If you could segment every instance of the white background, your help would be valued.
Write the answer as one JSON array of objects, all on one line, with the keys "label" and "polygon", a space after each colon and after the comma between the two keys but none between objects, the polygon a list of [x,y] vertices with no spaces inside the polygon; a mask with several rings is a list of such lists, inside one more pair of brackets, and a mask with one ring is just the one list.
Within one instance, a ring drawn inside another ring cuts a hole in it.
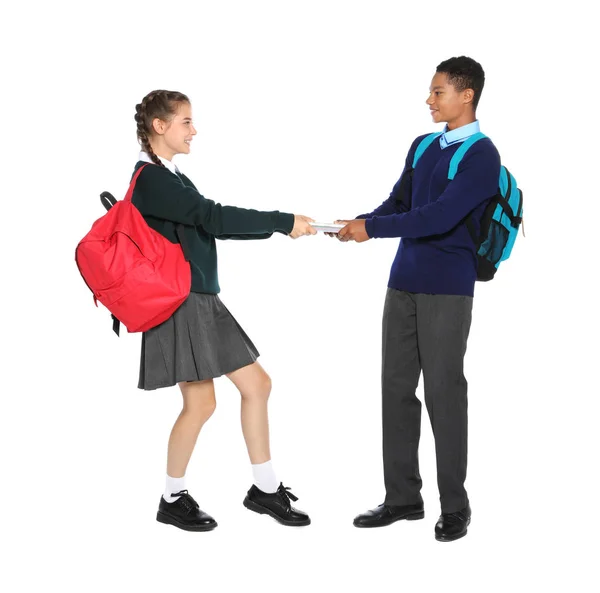
[{"label": "white background", "polygon": [[[598,176],[596,31],[585,2],[322,2],[131,2],[107,3],[23,2],[4,13],[2,45],[2,205],[3,331],[1,439],[2,559],[0,586],[4,591],[335,591],[358,590],[487,591],[596,590],[598,467],[598,297],[591,287],[597,275]],[[310,513],[314,524],[304,529],[286,528],[241,506],[252,476],[239,425],[239,395],[225,378],[217,380],[217,411],[202,432],[187,473],[190,492],[220,525],[213,533],[186,533],[154,521],[164,482],[167,438],[182,403],[177,387],[147,393],[137,389],[140,335],[113,335],[108,311],[96,307],[74,263],[75,246],[103,211],[98,195],[105,189],[122,198],[138,155],[133,108],[153,88],[177,89],[191,97],[198,134],[190,154],[175,161],[207,197],[228,205],[306,214],[320,220],[351,217],[379,206],[399,176],[410,143],[417,135],[435,130],[424,102],[438,62],[463,53],[479,60],[486,72],[486,83],[478,112],[483,132],[490,136],[524,191],[526,232],[491,284],[478,284],[465,369],[469,380],[469,491],[474,517],[467,537],[451,545],[435,542],[433,530],[439,511],[431,430],[424,406],[420,455],[426,520],[374,530],[355,530],[352,517],[383,502],[380,402],[380,322],[388,274],[397,246],[396,239],[346,245],[320,235],[293,241],[279,234],[266,242],[219,242],[221,297],[256,344],[274,385],[270,406],[273,463],[280,479],[301,498],[295,506]]]}]

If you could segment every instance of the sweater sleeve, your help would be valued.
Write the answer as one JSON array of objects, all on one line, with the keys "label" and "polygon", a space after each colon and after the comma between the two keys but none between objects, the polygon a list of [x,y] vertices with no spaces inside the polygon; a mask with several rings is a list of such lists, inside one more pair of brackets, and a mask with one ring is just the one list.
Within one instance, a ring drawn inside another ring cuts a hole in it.
[{"label": "sweater sleeve", "polygon": [[411,174],[412,164],[417,147],[420,142],[425,136],[420,136],[413,141],[406,157],[404,169],[401,176],[395,184],[388,198],[378,207],[369,214],[362,214],[356,217],[358,219],[364,219],[371,218],[375,216],[385,216],[407,212],[411,209],[411,199],[412,183]]},{"label": "sweater sleeve", "polygon": [[166,169],[153,165],[147,165],[138,178],[133,197],[134,204],[143,215],[150,216],[181,224],[199,226],[212,235],[260,235],[271,234],[276,231],[289,234],[293,228],[295,215],[276,211],[261,211],[222,205],[204,197],[194,187],[188,187],[176,176]]},{"label": "sweater sleeve", "polygon": [[414,209],[406,213],[369,217],[366,222],[366,231],[370,238],[398,237],[417,238],[442,234],[454,228],[473,210],[497,193],[500,169],[500,157],[492,143],[482,141],[470,149],[460,163],[456,175],[436,201]]},{"label": "sweater sleeve", "polygon": [[401,190],[403,178],[406,174],[406,167],[402,175],[393,188],[389,196],[382,204],[369,214],[362,214],[356,217],[358,219],[367,219],[376,216],[386,216],[409,211],[409,207],[401,194]]},{"label": "sweater sleeve", "polygon": [[216,235],[215,238],[219,240],[230,240],[228,239],[237,240],[256,240],[267,239],[271,237],[273,233],[265,233],[261,234],[230,234]]}]

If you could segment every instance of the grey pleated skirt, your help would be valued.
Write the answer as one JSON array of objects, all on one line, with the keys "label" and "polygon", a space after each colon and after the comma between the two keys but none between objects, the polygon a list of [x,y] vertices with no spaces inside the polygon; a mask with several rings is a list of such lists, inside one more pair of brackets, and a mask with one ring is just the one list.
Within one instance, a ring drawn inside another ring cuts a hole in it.
[{"label": "grey pleated skirt", "polygon": [[258,350],[225,306],[217,295],[191,292],[189,296],[170,318],[158,326],[142,334],[140,370],[138,388],[148,390],[172,386],[179,382],[196,381],[219,377],[255,362],[259,355]]}]

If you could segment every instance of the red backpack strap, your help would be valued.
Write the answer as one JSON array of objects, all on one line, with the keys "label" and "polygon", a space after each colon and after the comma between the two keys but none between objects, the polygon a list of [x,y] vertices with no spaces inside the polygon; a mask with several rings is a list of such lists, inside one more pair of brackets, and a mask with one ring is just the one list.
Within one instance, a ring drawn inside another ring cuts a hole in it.
[{"label": "red backpack strap", "polygon": [[[190,262],[190,250],[185,236],[183,224],[178,224],[175,229],[177,237],[181,246],[186,261]],[[135,187],[136,182],[143,168],[150,163],[146,163],[139,168],[132,179],[130,186],[126,195],[123,201],[130,201]],[[104,193],[113,198],[108,192]],[[115,330],[118,336],[118,329]]]},{"label": "red backpack strap", "polygon": [[126,195],[124,199],[124,201],[131,201],[134,189],[138,178],[143,169],[148,165],[144,164],[137,170],[134,176],[131,181],[129,188]]}]

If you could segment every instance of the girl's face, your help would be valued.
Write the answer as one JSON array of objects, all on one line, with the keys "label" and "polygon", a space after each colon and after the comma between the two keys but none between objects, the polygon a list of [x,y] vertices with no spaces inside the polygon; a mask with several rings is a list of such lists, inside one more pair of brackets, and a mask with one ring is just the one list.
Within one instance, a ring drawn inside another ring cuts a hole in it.
[{"label": "girl's face", "polygon": [[188,102],[180,103],[176,113],[169,122],[165,122],[157,118],[153,123],[154,130],[156,134],[156,139],[161,146],[160,151],[165,154],[160,155],[170,160],[174,155],[182,153],[187,154],[190,152],[190,145],[193,138],[197,133],[192,121],[192,114],[191,105]]}]

